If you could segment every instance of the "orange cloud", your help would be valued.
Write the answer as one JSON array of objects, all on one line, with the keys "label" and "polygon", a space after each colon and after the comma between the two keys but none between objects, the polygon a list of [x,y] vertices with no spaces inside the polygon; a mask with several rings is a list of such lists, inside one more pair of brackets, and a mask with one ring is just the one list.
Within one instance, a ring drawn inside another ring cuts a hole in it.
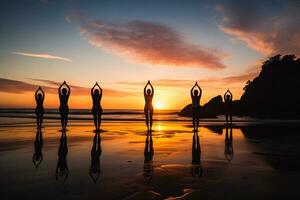
[{"label": "orange cloud", "polygon": [[[202,86],[220,88],[228,88],[229,83],[230,84],[236,84],[240,83],[242,84],[247,83],[245,82],[252,79],[259,74],[257,73],[259,72],[251,72],[239,75],[216,78],[215,77],[211,78],[197,80],[200,85]],[[151,81],[152,82],[154,86],[167,87],[177,87],[182,88],[191,87],[195,84],[195,80],[186,80],[166,79],[159,79]],[[141,87],[145,85],[147,83],[145,82],[126,82],[122,81],[124,82],[118,82],[119,84],[137,86]],[[243,86],[239,87],[243,89]]]},{"label": "orange cloud", "polygon": [[[15,80],[10,79],[0,78],[0,92],[12,93],[16,94],[30,92],[35,92],[39,85],[40,84],[33,84],[21,81]],[[54,82],[56,81],[37,79],[33,79],[31,80],[36,80],[44,84],[47,84],[42,86],[43,90],[47,93],[53,94],[57,94],[58,92],[58,86],[62,83]],[[109,89],[105,89],[104,87],[103,92],[105,96],[114,97],[135,96],[136,94],[134,93],[115,90]],[[72,95],[81,96],[89,96],[90,94],[90,88],[82,87],[74,85],[70,85]],[[52,86],[47,86],[47,85],[51,85]]]},{"label": "orange cloud", "polygon": [[300,16],[299,11],[300,1],[287,1],[275,2],[279,5],[274,6],[274,1],[266,1],[259,3],[252,1],[241,1],[239,2],[227,2],[217,6],[217,10],[223,14],[223,19],[219,26],[220,30],[229,35],[233,36],[234,38],[244,42],[251,48],[265,55],[280,54],[293,54],[300,55]]},{"label": "orange cloud", "polygon": [[70,62],[72,61],[71,59],[64,57],[58,56],[47,54],[30,53],[22,52],[11,52],[14,54],[24,56],[38,58],[46,59],[59,60]]},{"label": "orange cloud", "polygon": [[88,19],[84,14],[74,14],[67,17],[67,21],[74,21],[79,23],[80,29],[80,33],[87,38],[92,45],[130,58],[137,62],[146,63],[153,65],[161,65],[183,67],[193,67],[213,69],[221,69],[226,67],[222,62],[228,55],[215,49],[210,48],[199,45],[191,44],[185,41],[183,37],[176,31],[168,26],[153,22],[139,21],[133,21],[126,23],[110,23],[98,20],[93,21]]}]

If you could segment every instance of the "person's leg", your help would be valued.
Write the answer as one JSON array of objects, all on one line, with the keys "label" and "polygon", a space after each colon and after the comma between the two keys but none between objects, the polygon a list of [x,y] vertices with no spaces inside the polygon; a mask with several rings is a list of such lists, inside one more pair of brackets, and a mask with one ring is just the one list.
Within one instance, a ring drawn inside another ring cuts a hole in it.
[{"label": "person's leg", "polygon": [[230,112],[230,122],[232,125],[232,114]]},{"label": "person's leg", "polygon": [[228,124],[228,112],[225,113],[226,119],[226,124]]},{"label": "person's leg", "polygon": [[93,118],[96,131],[98,129],[97,120],[97,112],[94,108],[92,111],[93,115]]},{"label": "person's leg", "polygon": [[40,129],[42,126],[43,120],[44,110],[40,115]]},{"label": "person's leg", "polygon": [[68,110],[65,115],[65,130],[67,128],[68,118]]},{"label": "person's leg", "polygon": [[195,124],[196,118],[195,112],[193,107],[192,109],[194,110],[192,110],[193,124],[193,129],[196,130]]},{"label": "person's leg", "polygon": [[62,111],[60,111],[61,121],[61,125],[63,131],[64,128],[64,115]]},{"label": "person's leg", "polygon": [[98,128],[99,130],[101,126],[101,122],[102,118],[101,120],[102,114],[102,110],[101,108],[98,112]]},{"label": "person's leg", "polygon": [[40,128],[40,116],[37,112],[36,116],[36,120],[37,128]]},{"label": "person's leg", "polygon": [[149,129],[149,124],[148,113],[148,109],[145,108],[144,111],[146,120],[146,124],[148,131]]},{"label": "person's leg", "polygon": [[196,130],[198,130],[199,126],[199,116],[197,116],[196,119]]},{"label": "person's leg", "polygon": [[150,130],[152,130],[153,118],[153,109],[151,109],[150,112]]}]

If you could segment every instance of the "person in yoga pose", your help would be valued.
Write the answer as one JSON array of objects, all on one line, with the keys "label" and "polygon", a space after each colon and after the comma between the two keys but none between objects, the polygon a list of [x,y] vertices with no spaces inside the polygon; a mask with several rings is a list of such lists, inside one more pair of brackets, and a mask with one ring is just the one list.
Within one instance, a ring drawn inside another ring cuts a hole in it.
[{"label": "person in yoga pose", "polygon": [[42,125],[44,112],[43,101],[44,103],[45,94],[41,87],[39,87],[36,91],[35,93],[36,107],[35,111],[36,115],[37,123],[37,127],[40,129]]},{"label": "person in yoga pose", "polygon": [[101,173],[100,161],[100,157],[102,152],[101,145],[101,138],[99,132],[96,132],[96,133],[93,140],[93,145],[91,151],[91,163],[89,172],[90,176],[94,182],[95,184],[99,178],[99,177]]},{"label": "person in yoga pose", "polygon": [[61,177],[62,177],[64,181],[67,179],[69,172],[69,170],[67,162],[68,147],[67,144],[67,136],[65,130],[63,130],[61,135],[59,148],[58,151],[58,160],[56,170],[56,180],[58,180],[60,176]]},{"label": "person in yoga pose", "polygon": [[[149,130],[153,129],[152,128],[153,119],[152,121],[153,114],[153,108],[152,101],[154,94],[154,89],[152,85],[149,80],[148,81],[144,88],[144,94],[145,102],[144,113],[145,113],[147,129]],[[150,88],[147,89],[148,85]]]},{"label": "person in yoga pose", "polygon": [[192,162],[191,173],[193,177],[201,177],[203,173],[203,169],[201,163],[201,150],[199,138],[198,133],[197,131],[194,131],[193,139],[192,150]]},{"label": "person in yoga pose", "polygon": [[99,131],[100,129],[101,121],[102,109],[101,105],[102,93],[102,88],[98,85],[97,81],[96,83],[91,90],[91,94],[93,102],[92,112],[93,114],[96,131]]},{"label": "person in yoga pose", "polygon": [[147,135],[145,143],[144,156],[144,178],[147,183],[148,184],[149,184],[152,178],[153,174],[153,159],[154,151],[153,146],[152,133],[151,131],[147,131]]},{"label": "person in yoga pose", "polygon": [[61,116],[61,120],[62,130],[66,130],[67,125],[68,117],[69,112],[68,101],[70,94],[70,88],[64,80],[63,84],[61,84],[58,90],[59,95],[60,103],[59,111]]},{"label": "person in yoga pose", "polygon": [[230,127],[230,133],[228,136],[228,126],[226,126],[225,144],[225,149],[224,153],[226,158],[229,162],[232,160],[234,152],[233,149],[233,140],[232,131],[232,127]]},{"label": "person in yoga pose", "polygon": [[42,148],[43,146],[43,139],[42,132],[40,128],[37,128],[36,136],[34,144],[34,152],[33,156],[32,161],[35,167],[38,168],[41,163],[43,160]]},{"label": "person in yoga pose", "polygon": [[232,124],[232,118],[231,107],[233,95],[232,94],[228,89],[224,95],[224,99],[225,103],[224,105],[225,107],[224,111],[225,109],[226,123],[227,124],[229,123],[229,119],[231,124]]},{"label": "person in yoga pose", "polygon": [[200,108],[200,101],[202,93],[202,89],[200,87],[197,82],[196,82],[194,86],[192,88],[190,92],[192,100],[192,110],[193,120],[193,124],[194,132],[196,129],[197,131],[199,126]]}]

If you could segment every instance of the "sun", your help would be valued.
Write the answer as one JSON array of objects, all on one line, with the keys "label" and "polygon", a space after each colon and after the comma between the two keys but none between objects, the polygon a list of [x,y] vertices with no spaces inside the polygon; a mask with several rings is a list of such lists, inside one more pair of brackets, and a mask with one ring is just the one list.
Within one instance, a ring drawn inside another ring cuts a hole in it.
[{"label": "sun", "polygon": [[157,109],[163,109],[164,107],[164,105],[160,102],[155,102],[154,107]]}]

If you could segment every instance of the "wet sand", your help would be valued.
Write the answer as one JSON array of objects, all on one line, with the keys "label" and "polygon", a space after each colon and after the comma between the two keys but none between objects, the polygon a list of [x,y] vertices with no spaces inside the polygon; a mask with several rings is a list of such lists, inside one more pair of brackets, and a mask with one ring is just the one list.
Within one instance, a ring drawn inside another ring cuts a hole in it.
[{"label": "wet sand", "polygon": [[[41,133],[43,140],[43,145],[38,146],[35,142],[37,132],[34,121],[12,121],[8,120],[0,126],[0,177],[1,199],[198,199],[202,198],[213,199],[270,199],[279,198],[296,199],[300,197],[298,186],[300,178],[300,138],[298,126],[274,126],[267,128],[263,126],[237,126],[232,129],[232,139],[233,155],[225,155],[225,147],[231,144],[228,138],[230,134],[229,128],[226,141],[226,128],[222,124],[216,125],[202,124],[198,134],[201,153],[193,148],[194,136],[190,123],[182,122],[155,122],[153,127],[152,138],[153,151],[145,153],[145,145],[150,145],[150,134],[147,141],[147,133],[144,122],[103,122],[100,137],[101,154],[99,160],[99,177],[95,183],[89,174],[92,161],[91,152],[94,142],[94,134],[92,123],[83,121],[70,122],[66,136],[68,152],[64,155],[69,169],[68,175],[65,179],[64,174],[58,174],[58,180],[56,180],[56,167],[59,159],[58,152],[61,142],[61,131],[57,121],[47,121]],[[34,153],[42,151],[43,159],[37,168],[32,160]]]}]

